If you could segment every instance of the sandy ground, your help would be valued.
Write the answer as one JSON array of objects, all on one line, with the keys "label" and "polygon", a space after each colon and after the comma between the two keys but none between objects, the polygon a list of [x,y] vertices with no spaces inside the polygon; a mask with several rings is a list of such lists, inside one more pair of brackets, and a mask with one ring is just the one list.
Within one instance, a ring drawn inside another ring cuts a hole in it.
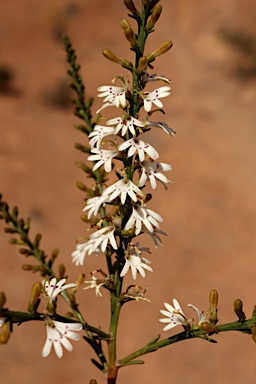
[{"label": "sandy ground", "polygon": [[[159,186],[150,207],[165,217],[161,228],[169,232],[170,236],[164,239],[164,247],[151,254],[154,272],[137,283],[148,286],[148,296],[152,302],[133,303],[124,307],[119,330],[119,359],[141,347],[163,330],[158,320],[164,301],[170,302],[175,296],[184,308],[190,302],[202,309],[208,309],[208,293],[214,288],[218,290],[220,297],[219,312],[220,322],[235,321],[232,301],[238,297],[244,300],[244,308],[249,317],[256,301],[255,280],[255,235],[256,211],[255,200],[256,180],[255,79],[245,82],[233,75],[233,70],[242,58],[220,38],[218,31],[223,27],[243,30],[255,35],[255,1],[251,0],[182,0],[161,0],[164,10],[159,23],[147,46],[147,51],[152,51],[168,38],[174,41],[174,49],[156,62],[155,71],[172,79],[172,96],[164,101],[167,123],[178,131],[175,138],[169,138],[159,131],[148,134],[148,139],[160,153],[160,161],[172,164],[173,170],[170,177],[173,182],[167,192]],[[56,247],[60,248],[60,260],[66,264],[71,282],[83,271],[87,274],[100,266],[103,259],[87,258],[83,269],[72,266],[70,255],[75,246],[75,238],[85,235],[87,227],[79,218],[83,207],[83,195],[75,186],[76,180],[87,181],[74,163],[85,159],[74,147],[73,143],[84,140],[83,136],[72,127],[77,121],[70,109],[59,109],[45,102],[64,78],[66,70],[65,55],[56,37],[62,29],[68,33],[76,48],[89,96],[96,97],[98,85],[109,84],[112,78],[120,73],[118,66],[106,61],[101,54],[102,49],[109,48],[121,56],[133,59],[119,25],[119,19],[127,15],[121,1],[85,0],[66,1],[48,0],[39,3],[32,0],[12,0],[1,4],[0,25],[0,65],[6,65],[14,71],[13,91],[0,95],[1,137],[0,157],[1,171],[1,193],[11,206],[18,205],[22,216],[31,217],[33,224],[32,233],[43,232],[42,244],[47,253]],[[145,365],[120,370],[120,383],[129,384],[170,383],[255,384],[256,347],[250,336],[229,333],[215,336],[218,344],[211,344],[201,340],[194,340],[174,345],[145,357]],[[104,384],[104,377],[89,361],[94,356],[85,342],[75,343],[73,353],[66,352],[60,362],[53,353],[46,359],[41,358],[41,350],[45,340],[45,330],[40,322],[16,327],[8,345],[1,347],[1,384],[60,382],[88,383],[92,377]],[[9,309],[26,310],[30,295],[31,285],[40,278],[28,272],[21,272],[21,265],[29,261],[19,254],[16,248],[8,244],[8,236],[4,234],[0,236],[1,254],[0,272],[1,290],[6,291]],[[78,293],[81,310],[89,323],[108,328],[108,308],[107,295],[98,301],[92,292],[82,291]],[[100,107],[102,101],[96,98],[94,110]],[[130,276],[126,284],[133,283]]]}]

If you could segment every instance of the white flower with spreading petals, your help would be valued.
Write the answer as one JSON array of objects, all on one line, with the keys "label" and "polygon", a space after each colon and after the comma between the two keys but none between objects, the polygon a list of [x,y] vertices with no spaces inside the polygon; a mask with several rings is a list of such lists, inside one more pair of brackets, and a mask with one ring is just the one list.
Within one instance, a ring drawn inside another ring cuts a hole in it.
[{"label": "white flower with spreading petals", "polygon": [[98,213],[100,206],[106,203],[109,199],[108,195],[103,195],[99,196],[87,199],[86,205],[87,204],[83,210],[84,211],[89,210],[88,213],[88,218],[89,220],[93,213],[95,217]]},{"label": "white flower with spreading petals", "polygon": [[103,195],[104,195],[108,194],[109,196],[110,201],[111,201],[121,194],[121,201],[123,205],[124,205],[128,194],[132,200],[136,202],[137,198],[136,194],[137,194],[142,197],[144,196],[141,190],[133,183],[129,180],[121,179],[106,189],[104,190]]},{"label": "white flower with spreading petals", "polygon": [[138,151],[139,158],[141,162],[143,162],[145,158],[145,152],[151,159],[156,160],[159,156],[156,150],[150,145],[141,140],[136,140],[136,142],[133,138],[124,142],[118,147],[119,151],[122,151],[130,147],[127,154],[128,157],[133,156],[136,151]]},{"label": "white flower with spreading petals", "polygon": [[131,229],[134,225],[134,223],[136,227],[135,234],[136,236],[140,234],[142,229],[142,224],[144,224],[146,228],[147,228],[149,232],[154,232],[154,227],[159,227],[159,222],[162,222],[163,220],[161,216],[155,212],[145,207],[142,207],[138,205],[137,205],[133,207],[133,211],[124,229],[127,230]]},{"label": "white flower with spreading petals", "polygon": [[95,274],[98,272],[97,271],[91,272],[92,278],[92,280],[90,281],[85,281],[86,284],[90,284],[83,289],[88,289],[92,288],[95,289],[96,296],[98,297],[102,297],[102,293],[100,292],[100,288],[110,280],[110,276],[108,276],[103,279],[99,279],[95,277]]},{"label": "white flower with spreading petals", "polygon": [[122,106],[120,107],[124,107],[127,105],[127,101],[125,96],[126,90],[124,87],[108,86],[100,86],[100,87],[96,89],[100,92],[102,92],[97,96],[100,97],[104,97],[103,103],[108,102],[109,102],[113,100],[114,99],[115,106],[117,107]]},{"label": "white flower with spreading petals", "polygon": [[65,284],[66,280],[65,278],[62,279],[57,282],[57,280],[56,278],[52,278],[49,282],[49,280],[44,280],[42,281],[42,285],[44,289],[44,294],[46,299],[50,301],[53,301],[58,297],[56,296],[64,290],[76,286],[76,284],[74,283]]},{"label": "white flower with spreading petals", "polygon": [[155,227],[153,232],[148,231],[148,229],[147,228],[143,226],[142,229],[143,233],[145,233],[149,235],[153,241],[155,245],[155,248],[158,248],[158,245],[163,245],[162,242],[162,241],[159,235],[168,235],[168,233],[162,230],[156,228]]},{"label": "white flower with spreading petals", "polygon": [[167,303],[164,303],[164,305],[167,310],[160,310],[161,314],[162,314],[167,317],[159,320],[159,321],[163,323],[169,323],[163,329],[163,331],[167,331],[178,325],[187,325],[188,321],[185,316],[180,306],[178,301],[175,299],[173,299],[173,306]]},{"label": "white flower with spreading petals", "polygon": [[112,159],[117,155],[118,151],[119,150],[113,149],[115,150],[109,150],[93,148],[92,147],[91,151],[93,154],[88,157],[88,160],[93,161],[99,161],[93,166],[92,170],[94,171],[103,165],[106,172],[111,172],[112,168]]},{"label": "white flower with spreading petals", "polygon": [[100,147],[101,142],[104,137],[111,135],[115,133],[115,129],[112,127],[108,127],[99,125],[95,125],[94,129],[93,130],[89,135],[90,140],[89,142],[90,148],[95,147],[99,149]]},{"label": "white flower with spreading petals", "polygon": [[170,86],[165,86],[158,88],[151,92],[144,92],[142,95],[142,96],[144,100],[144,108],[146,112],[149,112],[152,108],[152,104],[155,104],[157,107],[162,108],[163,106],[162,102],[159,99],[170,95]]},{"label": "white flower with spreading petals", "polygon": [[148,259],[138,256],[135,254],[126,257],[126,261],[124,266],[120,274],[121,277],[126,276],[124,275],[128,272],[129,268],[131,268],[132,274],[133,279],[135,280],[137,276],[137,272],[141,273],[140,274],[143,278],[145,277],[145,273],[144,269],[153,272],[152,268],[147,264],[151,264],[151,263]]},{"label": "white flower with spreading petals", "polygon": [[156,122],[148,121],[146,124],[146,126],[150,127],[154,127],[163,129],[166,134],[171,134],[171,136],[174,136],[176,133],[176,131],[168,126],[169,125],[163,122]]},{"label": "white flower with spreading petals", "polygon": [[116,135],[121,129],[121,135],[124,136],[127,132],[128,129],[133,135],[135,135],[135,131],[134,126],[142,127],[146,126],[144,125],[146,124],[138,120],[133,117],[130,116],[126,118],[120,117],[119,117],[111,119],[106,122],[107,125],[116,125],[114,132]]},{"label": "white flower with spreading petals", "polygon": [[163,185],[166,190],[167,188],[165,184],[167,183],[171,183],[171,181],[166,178],[167,177],[160,172],[163,171],[168,171],[172,169],[171,165],[164,163],[156,162],[152,162],[146,160],[142,162],[142,172],[141,176],[139,180],[139,185],[140,187],[145,185],[147,180],[149,180],[151,185],[152,189],[156,188],[157,184],[156,180],[159,180]]},{"label": "white flower with spreading petals", "polygon": [[84,259],[87,253],[89,255],[95,251],[97,255],[100,251],[105,252],[109,242],[113,248],[118,249],[114,234],[115,228],[114,226],[108,226],[104,227],[90,235],[88,242],[81,244],[77,244],[76,250],[71,253],[72,261],[77,265],[83,265]]},{"label": "white flower with spreading petals", "polygon": [[63,347],[70,352],[73,350],[73,346],[68,339],[77,341],[80,339],[80,335],[77,334],[73,331],[79,331],[83,328],[81,323],[64,323],[46,318],[46,322],[47,338],[44,346],[42,352],[42,357],[47,357],[49,354],[53,345],[57,356],[60,358],[63,356]]}]

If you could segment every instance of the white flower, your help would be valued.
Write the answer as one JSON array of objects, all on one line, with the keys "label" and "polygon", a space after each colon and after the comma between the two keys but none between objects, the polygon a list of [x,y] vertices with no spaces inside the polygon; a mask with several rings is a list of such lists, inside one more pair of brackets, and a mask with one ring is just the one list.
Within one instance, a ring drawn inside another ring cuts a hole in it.
[{"label": "white flower", "polygon": [[172,169],[171,165],[164,163],[157,162],[153,162],[145,160],[142,164],[142,173],[139,181],[139,185],[140,187],[145,185],[146,181],[149,180],[151,185],[152,189],[155,189],[157,185],[156,180],[159,180],[163,185],[166,190],[167,188],[165,184],[166,183],[171,183],[171,181],[166,178],[166,176],[159,172],[164,171],[168,171]]},{"label": "white flower", "polygon": [[109,199],[108,195],[103,195],[95,197],[91,198],[88,198],[86,204],[87,204],[83,210],[84,211],[89,210],[88,214],[88,218],[89,220],[93,213],[96,216],[99,210],[100,206],[107,202]]},{"label": "white flower", "polygon": [[188,321],[184,315],[184,314],[177,300],[173,298],[173,303],[174,307],[167,303],[164,303],[164,305],[167,310],[160,310],[161,314],[162,314],[167,317],[159,320],[159,321],[163,323],[169,323],[163,329],[163,331],[167,331],[178,325],[187,325]]},{"label": "white flower", "polygon": [[152,107],[152,103],[156,105],[157,107],[162,108],[163,106],[162,102],[159,99],[170,95],[170,86],[165,86],[158,88],[151,92],[144,92],[142,95],[142,96],[144,100],[144,108],[146,112],[149,112],[150,111]]},{"label": "white flower", "polygon": [[134,234],[139,235],[142,229],[142,222],[148,230],[150,232],[154,232],[154,227],[159,227],[159,222],[162,222],[163,220],[161,216],[153,211],[144,207],[142,207],[138,205],[137,204],[134,208],[133,206],[133,211],[124,229],[128,230],[133,227],[135,222],[136,229]]},{"label": "white flower", "polygon": [[111,172],[112,168],[112,159],[116,156],[118,152],[115,148],[115,150],[108,150],[102,149],[92,148],[91,152],[95,154],[89,156],[88,159],[88,160],[93,161],[99,161],[93,166],[92,170],[94,171],[104,164],[104,168],[106,172]]},{"label": "white flower", "polygon": [[94,242],[90,241],[81,244],[77,244],[76,247],[75,251],[73,251],[71,255],[72,259],[72,263],[73,262],[77,265],[75,266],[83,265],[86,254],[90,255],[95,251],[94,248]]},{"label": "white flower", "polygon": [[130,147],[127,154],[128,157],[133,156],[136,151],[138,151],[139,158],[141,162],[143,162],[145,158],[145,152],[151,159],[156,160],[159,156],[156,150],[150,145],[141,140],[136,140],[136,142],[133,138],[124,142],[118,147],[119,151],[122,151]]},{"label": "white flower", "polygon": [[107,127],[99,125],[95,125],[95,126],[93,130],[89,135],[90,140],[88,144],[92,147],[96,146],[99,150],[101,142],[104,137],[114,134],[115,130],[113,127]]},{"label": "white flower", "polygon": [[68,339],[76,340],[77,342],[81,337],[73,331],[79,331],[83,328],[81,323],[64,323],[47,318],[46,321],[47,338],[44,346],[42,352],[42,357],[47,357],[49,354],[53,345],[57,356],[60,358],[63,356],[63,351],[62,346],[69,351],[72,351],[73,347]]},{"label": "white flower", "polygon": [[145,277],[145,273],[144,269],[149,270],[147,271],[153,272],[152,268],[147,265],[152,263],[151,262],[145,258],[138,256],[134,254],[135,255],[130,255],[126,257],[126,261],[124,266],[120,274],[121,277],[126,276],[124,275],[128,272],[129,268],[131,268],[132,274],[133,279],[135,280],[137,276],[137,271],[142,275],[140,276]]},{"label": "white flower", "polygon": [[155,245],[155,248],[158,248],[158,245],[163,245],[160,236],[159,238],[159,234],[166,235],[168,235],[169,234],[164,231],[159,229],[154,228],[154,230],[153,232],[147,231],[149,230],[145,227],[143,227],[142,230],[143,232],[149,234],[152,239]]},{"label": "white flower", "polygon": [[171,80],[167,78],[164,76],[159,76],[155,74],[150,75],[147,73],[145,73],[142,78],[142,82],[145,86],[146,84],[146,83],[159,80],[163,81],[169,84],[171,83]]},{"label": "white flower", "polygon": [[128,180],[121,179],[106,189],[104,190],[103,195],[104,195],[108,194],[109,196],[110,201],[114,199],[121,194],[121,201],[123,205],[124,205],[128,194],[132,200],[136,202],[137,198],[136,194],[137,194],[142,197],[144,196],[142,192],[132,181]]},{"label": "white flower", "polygon": [[117,107],[122,106],[120,107],[124,107],[127,105],[127,101],[125,95],[126,90],[124,87],[108,86],[100,86],[97,90],[102,93],[97,96],[100,97],[104,97],[103,103],[104,102],[112,102],[113,98],[116,106]]},{"label": "white flower", "polygon": [[85,243],[76,245],[76,250],[72,252],[71,256],[73,262],[77,265],[83,265],[84,259],[87,253],[89,255],[96,251],[97,255],[100,251],[105,252],[106,249],[109,242],[114,249],[117,249],[117,245],[114,234],[115,228],[114,226],[108,226],[102,228],[94,233],[90,235],[89,240]]},{"label": "white flower", "polygon": [[108,103],[103,104],[101,108],[99,108],[96,112],[96,114],[98,114],[104,109],[110,106],[115,106],[115,98],[111,98],[113,99],[110,99]]},{"label": "white flower", "polygon": [[174,136],[176,133],[176,131],[168,126],[169,125],[163,122],[156,122],[148,121],[146,124],[146,126],[151,127],[155,127],[163,129],[166,134],[171,134],[171,136]]},{"label": "white flower", "polygon": [[77,286],[76,285],[75,283],[71,283],[64,285],[66,281],[65,277],[57,282],[57,280],[56,278],[52,278],[49,282],[49,280],[44,280],[42,281],[42,285],[44,289],[45,293],[45,296],[47,300],[54,301],[57,297],[58,294],[64,290],[73,287]]},{"label": "white flower", "polygon": [[116,125],[114,132],[116,135],[122,128],[121,135],[123,136],[126,134],[128,129],[134,135],[135,135],[135,131],[134,126],[142,127],[146,126],[144,125],[146,124],[138,120],[133,117],[130,116],[126,118],[121,117],[117,117],[109,120],[105,123],[108,125]]}]

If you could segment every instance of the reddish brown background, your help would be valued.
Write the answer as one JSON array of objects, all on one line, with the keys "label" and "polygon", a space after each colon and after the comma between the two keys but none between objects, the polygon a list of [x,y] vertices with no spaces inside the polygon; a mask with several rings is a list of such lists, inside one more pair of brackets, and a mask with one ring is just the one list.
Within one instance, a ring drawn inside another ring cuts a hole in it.
[{"label": "reddish brown background", "polygon": [[[255,81],[243,82],[232,75],[232,70],[241,58],[219,38],[218,31],[221,27],[244,29],[255,35],[255,0],[171,0],[162,0],[163,14],[146,48],[148,53],[170,37],[174,42],[173,50],[156,62],[155,71],[172,79],[172,96],[164,101],[167,122],[178,131],[175,138],[170,138],[158,130],[148,134],[148,139],[160,153],[160,161],[171,163],[174,168],[170,176],[174,184],[166,192],[160,185],[150,206],[165,217],[161,228],[169,232],[170,236],[164,239],[164,247],[155,252],[152,245],[153,274],[148,273],[145,281],[139,279],[139,284],[148,286],[148,296],[153,303],[131,303],[123,309],[119,333],[119,358],[141,347],[162,330],[162,325],[158,321],[164,301],[170,302],[175,296],[185,309],[188,302],[207,310],[209,290],[216,288],[220,294],[219,315],[221,322],[233,321],[232,302],[238,297],[244,300],[244,308],[249,317],[256,300],[255,275],[255,229],[256,219],[255,192],[256,188],[255,123]],[[77,122],[70,110],[60,110],[46,104],[44,95],[53,92],[59,81],[65,78],[66,65],[64,52],[53,36],[57,27],[68,32],[76,48],[89,95],[95,97],[97,86],[110,83],[111,78],[121,73],[119,67],[106,61],[101,54],[102,49],[109,48],[118,54],[131,59],[132,55],[119,27],[119,19],[127,14],[122,1],[74,0],[72,4],[79,10],[67,18],[66,11],[70,2],[63,0],[12,0],[1,4],[0,23],[0,64],[5,64],[14,70],[14,94],[0,96],[1,136],[0,158],[1,166],[1,191],[11,206],[18,205],[23,216],[31,216],[33,223],[33,234],[39,231],[44,234],[42,245],[49,252],[56,247],[60,248],[62,260],[67,264],[70,281],[74,281],[80,272],[85,271],[88,277],[91,270],[103,265],[103,258],[88,257],[83,268],[77,268],[71,264],[70,254],[74,248],[76,237],[84,235],[87,228],[79,219],[83,205],[83,195],[74,187],[77,180],[86,181],[82,172],[76,168],[75,162],[84,158],[74,148],[73,143],[84,139],[72,126]],[[249,336],[231,333],[214,336],[219,344],[212,344],[199,340],[184,342],[161,350],[145,357],[146,365],[120,370],[120,383],[131,384],[165,383],[186,384],[204,383],[255,384],[256,366],[256,347]],[[89,383],[90,378],[96,378],[99,384],[105,382],[104,378],[90,362],[89,358],[94,357],[85,342],[74,343],[72,355],[66,352],[60,362],[53,353],[46,359],[41,358],[41,350],[45,341],[45,330],[40,322],[16,327],[8,345],[1,347],[0,371],[2,384],[60,382]],[[26,261],[13,246],[8,245],[8,236],[3,234],[0,238],[1,249],[0,288],[6,292],[10,309],[25,310],[29,299],[31,286],[38,279],[37,275],[21,271],[21,265]],[[98,301],[92,292],[80,290],[80,307],[88,322],[107,329],[108,309],[107,296]],[[100,107],[102,101],[96,98],[95,109]],[[127,284],[133,283],[130,275],[126,280]],[[188,316],[194,315],[187,310]]]}]

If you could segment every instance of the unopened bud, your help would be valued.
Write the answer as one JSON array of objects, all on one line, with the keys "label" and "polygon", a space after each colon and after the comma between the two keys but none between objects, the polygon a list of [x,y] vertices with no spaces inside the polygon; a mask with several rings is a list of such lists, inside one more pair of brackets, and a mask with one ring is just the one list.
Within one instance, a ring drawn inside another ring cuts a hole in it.
[{"label": "unopened bud", "polygon": [[42,236],[39,232],[38,234],[36,234],[35,238],[34,243],[33,243],[35,247],[39,247],[38,246],[41,240]]},{"label": "unopened bud", "polygon": [[4,292],[0,292],[0,311],[2,310],[6,302],[6,296]]},{"label": "unopened bud", "polygon": [[102,53],[107,59],[111,61],[121,65],[123,67],[128,69],[132,69],[133,68],[133,64],[129,61],[125,59],[121,58],[117,56],[111,51],[107,49],[104,49]]},{"label": "unopened bud", "polygon": [[30,301],[28,307],[28,311],[31,313],[35,313],[37,310],[38,306],[40,302],[40,297],[42,288],[41,283],[37,282],[33,285],[32,289]]},{"label": "unopened bud", "polygon": [[60,264],[59,267],[59,280],[63,278],[64,278],[65,274],[66,268],[64,264]]},{"label": "unopened bud", "polygon": [[133,32],[132,28],[128,28],[124,30],[124,34],[129,43],[131,44],[132,48],[138,48],[138,44],[137,43],[134,31]]},{"label": "unopened bud", "polygon": [[31,265],[24,264],[26,265],[22,265],[22,269],[25,271],[28,271],[33,270],[33,266]]},{"label": "unopened bud", "polygon": [[97,384],[97,381],[95,379],[91,379],[89,383],[90,384]]},{"label": "unopened bud", "polygon": [[139,13],[134,4],[132,0],[124,0],[124,3],[128,10],[134,15],[138,15]]},{"label": "unopened bud", "polygon": [[83,183],[78,181],[77,183],[76,181],[76,186],[81,190],[85,192],[89,192],[89,188],[86,187]]},{"label": "unopened bud", "polygon": [[240,299],[236,299],[234,302],[234,311],[238,317],[239,321],[239,322],[243,323],[245,321],[246,317],[245,313],[243,311],[243,303]]},{"label": "unopened bud", "polygon": [[211,324],[208,322],[204,322],[200,324],[200,328],[202,329],[209,334],[216,333],[218,333],[218,329],[215,325]]},{"label": "unopened bud", "polygon": [[252,317],[255,318],[256,318],[256,305],[255,305],[252,313]]},{"label": "unopened bud", "polygon": [[148,23],[147,22],[145,29],[146,27],[147,32],[152,32],[153,29],[156,23],[159,19],[162,12],[162,6],[158,5],[159,6],[155,6],[152,12],[151,18]]},{"label": "unopened bud", "polygon": [[85,278],[85,274],[83,273],[79,275],[75,283],[78,288],[81,284],[83,284]]},{"label": "unopened bud", "polygon": [[0,340],[0,344],[5,344],[7,343],[9,339],[11,334],[10,327],[10,323],[8,320],[6,323],[5,321],[1,327]]},{"label": "unopened bud", "polygon": [[50,267],[52,266],[57,257],[59,253],[59,249],[56,248],[52,251],[51,256],[48,263]]},{"label": "unopened bud", "polygon": [[149,62],[152,62],[157,57],[169,51],[173,45],[172,41],[169,40],[164,43],[157,49],[151,53],[147,55],[147,58]]},{"label": "unopened bud", "polygon": [[137,67],[138,72],[143,72],[146,68],[148,64],[148,60],[147,57],[143,56],[144,57],[140,57],[139,62],[138,69]]},{"label": "unopened bud", "polygon": [[212,290],[210,293],[209,297],[210,307],[210,313],[209,320],[211,324],[216,324],[218,321],[217,313],[218,311],[217,307],[218,305],[218,293],[216,290]]},{"label": "unopened bud", "polygon": [[131,25],[129,23],[126,19],[121,19],[120,22],[120,24],[124,31],[127,29],[131,29]]},{"label": "unopened bud", "polygon": [[69,294],[69,297],[70,303],[73,308],[77,307],[76,299],[74,294]]}]

